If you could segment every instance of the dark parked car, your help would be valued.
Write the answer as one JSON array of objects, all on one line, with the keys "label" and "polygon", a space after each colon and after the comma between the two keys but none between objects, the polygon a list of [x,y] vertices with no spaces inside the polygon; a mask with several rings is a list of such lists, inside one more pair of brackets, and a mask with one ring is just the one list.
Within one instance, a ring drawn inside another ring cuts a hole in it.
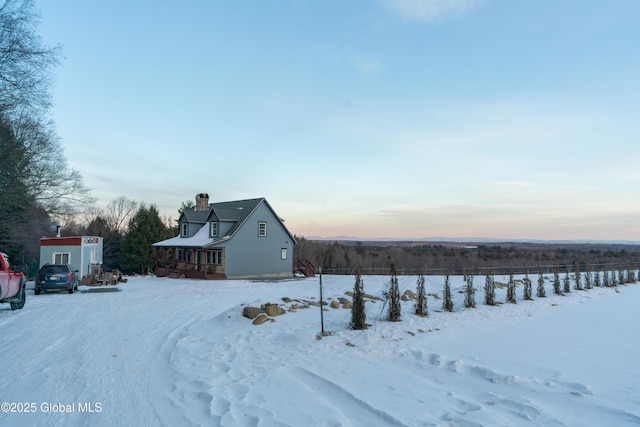
[{"label": "dark parked car", "polygon": [[66,290],[71,294],[78,289],[78,278],[77,276],[78,270],[67,264],[47,264],[41,267],[35,279],[35,294],[38,295],[43,291],[54,290]]}]

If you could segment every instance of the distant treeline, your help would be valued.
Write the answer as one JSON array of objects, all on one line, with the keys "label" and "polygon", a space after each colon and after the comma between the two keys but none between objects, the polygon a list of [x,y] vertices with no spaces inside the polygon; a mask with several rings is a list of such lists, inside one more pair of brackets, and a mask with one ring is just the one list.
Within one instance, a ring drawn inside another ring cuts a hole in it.
[{"label": "distant treeline", "polygon": [[640,245],[625,244],[531,243],[511,242],[486,244],[488,243],[415,242],[331,241],[309,240],[299,236],[295,248],[295,258],[310,260],[317,268],[322,267],[323,272],[330,274],[352,274],[358,269],[363,274],[388,274],[392,264],[400,274],[416,274],[421,272],[427,275],[454,274],[484,274],[488,269],[497,274],[517,274],[542,272],[549,273],[555,269],[575,271],[576,267],[581,271],[635,269],[640,266]]}]

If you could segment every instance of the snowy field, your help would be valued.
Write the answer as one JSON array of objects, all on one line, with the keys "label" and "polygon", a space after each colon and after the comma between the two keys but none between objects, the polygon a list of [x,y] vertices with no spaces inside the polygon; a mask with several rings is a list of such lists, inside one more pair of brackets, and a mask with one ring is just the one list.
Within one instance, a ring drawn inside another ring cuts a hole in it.
[{"label": "snowy field", "polygon": [[[429,297],[429,318],[413,316],[413,301],[402,302],[402,322],[385,322],[381,301],[366,302],[369,330],[349,330],[350,309],[325,307],[325,330],[332,334],[320,338],[320,309],[316,305],[275,317],[275,321],[256,326],[242,315],[243,308],[271,302],[289,306],[319,300],[318,278],[272,282],[184,280],[134,276],[116,292],[35,295],[30,290],[24,310],[10,311],[8,304],[0,305],[2,376],[0,380],[0,426],[504,426],[639,426],[640,420],[640,342],[637,331],[640,320],[640,284],[571,292],[565,296],[554,295],[550,281],[545,282],[547,298],[535,298],[537,275],[532,275],[534,301],[522,301],[522,287],[518,287],[518,304],[483,305],[484,276],[475,276],[477,309],[463,308],[462,277],[452,277],[454,313],[441,311],[442,300]],[[323,276],[324,296],[330,303],[353,289],[354,276]],[[389,283],[389,276],[364,276],[364,292],[380,296]],[[443,277],[427,277],[427,292],[442,295]],[[400,276],[400,289],[415,291],[416,277]],[[497,301],[505,301],[505,289],[497,289]],[[496,281],[507,282],[507,277],[497,276]],[[284,304],[283,296],[295,300]]]}]

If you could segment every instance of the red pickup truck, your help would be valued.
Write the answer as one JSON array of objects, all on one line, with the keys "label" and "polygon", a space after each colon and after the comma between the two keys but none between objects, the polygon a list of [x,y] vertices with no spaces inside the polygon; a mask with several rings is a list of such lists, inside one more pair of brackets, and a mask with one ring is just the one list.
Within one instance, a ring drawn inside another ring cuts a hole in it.
[{"label": "red pickup truck", "polygon": [[21,309],[24,307],[26,296],[26,277],[21,273],[17,273],[10,270],[8,256],[0,251],[0,303],[10,303],[11,310]]}]

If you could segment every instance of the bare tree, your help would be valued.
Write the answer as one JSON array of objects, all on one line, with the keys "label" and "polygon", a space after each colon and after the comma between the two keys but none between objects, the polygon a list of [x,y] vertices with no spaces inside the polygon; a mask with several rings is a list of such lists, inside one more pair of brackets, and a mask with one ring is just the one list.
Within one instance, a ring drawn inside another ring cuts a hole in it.
[{"label": "bare tree", "polygon": [[59,46],[49,47],[43,44],[40,36],[34,29],[39,23],[40,17],[34,6],[34,0],[5,0],[0,7],[0,112],[8,113],[19,112],[26,109],[45,111],[51,106],[51,96],[49,90],[53,76],[52,70],[58,63],[61,50]]},{"label": "bare tree", "polygon": [[105,210],[105,218],[112,229],[122,234],[126,233],[129,221],[136,211],[138,207],[138,203],[136,201],[129,199],[124,196],[120,196],[108,204]]}]

